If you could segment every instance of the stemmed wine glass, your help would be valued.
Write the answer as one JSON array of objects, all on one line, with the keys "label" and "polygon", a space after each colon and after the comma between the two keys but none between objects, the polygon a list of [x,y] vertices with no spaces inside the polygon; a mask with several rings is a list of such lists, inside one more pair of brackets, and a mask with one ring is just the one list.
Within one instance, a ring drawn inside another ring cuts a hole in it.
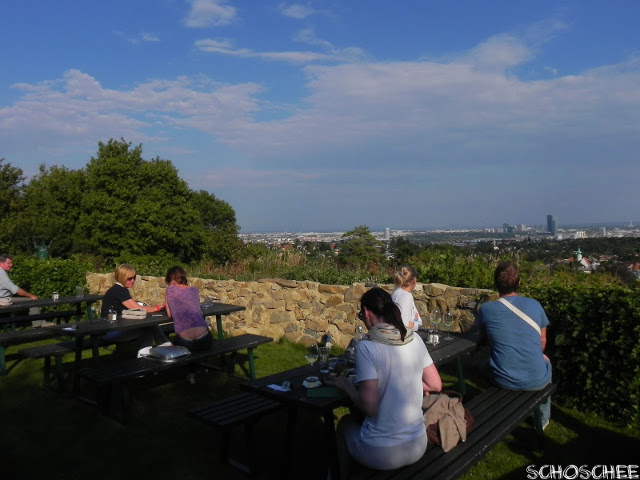
[{"label": "stemmed wine glass", "polygon": [[443,314],[443,323],[447,331],[447,335],[444,338],[444,340],[453,340],[453,338],[450,333],[453,325],[453,317],[450,311]]},{"label": "stemmed wine glass", "polygon": [[431,317],[431,323],[434,328],[434,333],[437,334],[438,332],[438,326],[440,323],[442,318],[440,313],[438,309],[434,310],[433,311]]},{"label": "stemmed wine glass", "polygon": [[312,368],[314,364],[318,359],[319,355],[318,345],[314,342],[309,348],[305,356],[306,360],[310,365]]}]

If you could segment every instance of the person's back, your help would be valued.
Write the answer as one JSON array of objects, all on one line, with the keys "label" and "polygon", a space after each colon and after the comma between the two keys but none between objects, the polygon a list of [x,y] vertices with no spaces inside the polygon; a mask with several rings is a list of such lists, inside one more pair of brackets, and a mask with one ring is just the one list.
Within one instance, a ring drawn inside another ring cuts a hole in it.
[{"label": "person's back", "polygon": [[[549,322],[542,306],[535,300],[517,295],[520,279],[519,270],[512,261],[503,261],[494,270],[494,283],[499,293],[499,300],[483,304],[480,308],[476,320],[480,341],[487,339],[490,347],[490,358],[487,366],[492,380],[496,385],[515,390],[540,390],[552,381],[552,368],[549,360],[544,353],[546,345],[546,328]],[[551,402],[549,397],[540,407],[543,429],[549,423]]]},{"label": "person's back", "polygon": [[174,324],[175,333],[180,334],[184,331],[196,327],[207,327],[206,321],[203,317],[200,307],[199,300],[199,291],[197,287],[191,286],[180,286],[168,285],[166,291],[166,300],[169,305]]},{"label": "person's back", "polygon": [[420,337],[415,335],[412,341],[405,345],[392,346],[365,340],[359,343],[356,358],[358,373],[357,382],[371,378],[377,378],[380,395],[377,416],[366,418],[363,424],[362,431],[363,440],[372,445],[381,446],[392,446],[422,436],[425,428],[423,414],[421,407],[423,398],[422,375],[425,363],[429,364],[428,353]]},{"label": "person's back", "polygon": [[[479,311],[477,322],[479,327],[483,329],[491,347],[489,366],[493,374],[493,381],[506,388],[521,390],[535,388],[550,380],[550,364],[544,359],[539,332],[515,314],[499,301],[494,301],[482,305]],[[535,299],[514,295],[504,299],[524,312],[542,328],[546,327],[549,322],[541,305]]]}]

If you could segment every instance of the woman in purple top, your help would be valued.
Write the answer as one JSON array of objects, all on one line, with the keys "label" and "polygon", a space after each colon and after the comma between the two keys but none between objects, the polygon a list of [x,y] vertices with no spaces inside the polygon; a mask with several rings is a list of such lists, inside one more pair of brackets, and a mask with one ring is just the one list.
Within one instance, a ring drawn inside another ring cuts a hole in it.
[{"label": "woman in purple top", "polygon": [[211,347],[213,339],[200,308],[199,291],[196,287],[188,285],[186,273],[181,267],[175,266],[168,270],[165,279],[167,284],[166,293],[166,309],[167,315],[173,318],[176,335],[171,339],[174,345],[184,346],[191,351],[206,350]]}]

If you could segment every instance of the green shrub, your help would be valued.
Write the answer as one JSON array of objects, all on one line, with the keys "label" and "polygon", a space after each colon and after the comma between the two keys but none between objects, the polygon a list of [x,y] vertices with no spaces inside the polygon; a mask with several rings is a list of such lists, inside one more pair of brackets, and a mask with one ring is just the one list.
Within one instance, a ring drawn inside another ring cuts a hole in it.
[{"label": "green shrub", "polygon": [[76,286],[84,286],[86,282],[86,272],[91,271],[92,265],[90,261],[82,259],[65,259],[53,258],[46,260],[38,259],[34,256],[17,256],[13,258],[14,266],[9,273],[11,280],[17,285],[40,297],[50,297],[55,290],[62,296],[74,295]]},{"label": "green shrub", "polygon": [[554,382],[558,383],[558,396],[566,405],[595,413],[611,420],[628,424],[635,427],[640,426],[640,293],[639,288],[628,288],[616,285],[600,286],[575,285],[565,286],[552,282],[548,285],[531,286],[523,289],[523,293],[539,300],[544,307],[550,320],[547,351],[552,361]]}]

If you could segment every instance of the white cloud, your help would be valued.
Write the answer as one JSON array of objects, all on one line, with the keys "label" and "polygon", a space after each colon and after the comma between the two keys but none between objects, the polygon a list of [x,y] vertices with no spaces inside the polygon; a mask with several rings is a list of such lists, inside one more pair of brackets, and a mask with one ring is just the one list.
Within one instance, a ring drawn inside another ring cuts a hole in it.
[{"label": "white cloud", "polygon": [[201,51],[211,53],[248,58],[259,58],[265,60],[270,60],[301,64],[319,61],[339,61],[340,57],[321,53],[296,51],[282,52],[256,52],[246,48],[233,48],[232,42],[226,39],[222,40],[204,39],[195,41],[195,47]]},{"label": "white cloud", "polygon": [[156,35],[148,32],[142,32],[136,36],[130,36],[120,31],[114,31],[113,33],[128,42],[132,44],[136,44],[152,42],[160,42],[160,38]]},{"label": "white cloud", "polygon": [[[558,154],[580,156],[583,167],[599,159],[600,146],[610,142],[626,158],[640,142],[640,66],[636,56],[621,65],[610,65],[576,75],[524,82],[507,71],[530,57],[531,52],[511,37],[495,37],[460,58],[441,62],[369,62],[305,67],[307,96],[297,105],[281,105],[267,97],[269,93],[256,83],[220,84],[204,76],[148,81],[119,90],[104,88],[96,78],[77,70],[68,70],[60,80],[13,85],[23,95],[11,105],[0,108],[0,145],[33,138],[50,148],[81,144],[95,145],[97,140],[124,137],[136,142],[158,142],[180,138],[182,131],[198,132],[255,163],[280,171],[314,172],[334,168],[385,165],[393,159],[401,159],[403,170],[413,169],[412,182],[422,177],[422,166],[429,165],[429,175],[435,175],[453,162],[462,169],[473,166],[473,171],[495,172],[512,163],[530,162],[537,167],[558,163]],[[292,54],[234,49],[230,42],[209,40],[200,46],[230,55],[263,57]],[[282,110],[277,120],[261,121],[268,109]]]},{"label": "white cloud", "polygon": [[291,18],[298,19],[303,19],[308,17],[316,13],[315,9],[309,5],[295,4],[288,5],[284,4],[280,4],[279,9],[283,15]]},{"label": "white cloud", "polygon": [[246,48],[235,48],[232,41],[228,39],[200,39],[193,44],[198,50],[209,53],[248,58],[258,58],[264,60],[301,64],[317,62],[348,62],[361,61],[367,57],[366,53],[361,49],[357,47],[336,48],[328,41],[318,38],[312,28],[299,31],[294,37],[294,40],[324,49],[326,53],[307,51],[256,51]]},{"label": "white cloud", "polygon": [[146,42],[159,42],[160,40],[158,36],[154,34],[146,32],[142,32],[140,35],[141,35],[141,39]]},{"label": "white cloud", "polygon": [[233,22],[236,16],[236,9],[224,0],[187,0],[191,7],[184,21],[185,25],[192,28],[201,28],[213,26],[224,26]]}]

